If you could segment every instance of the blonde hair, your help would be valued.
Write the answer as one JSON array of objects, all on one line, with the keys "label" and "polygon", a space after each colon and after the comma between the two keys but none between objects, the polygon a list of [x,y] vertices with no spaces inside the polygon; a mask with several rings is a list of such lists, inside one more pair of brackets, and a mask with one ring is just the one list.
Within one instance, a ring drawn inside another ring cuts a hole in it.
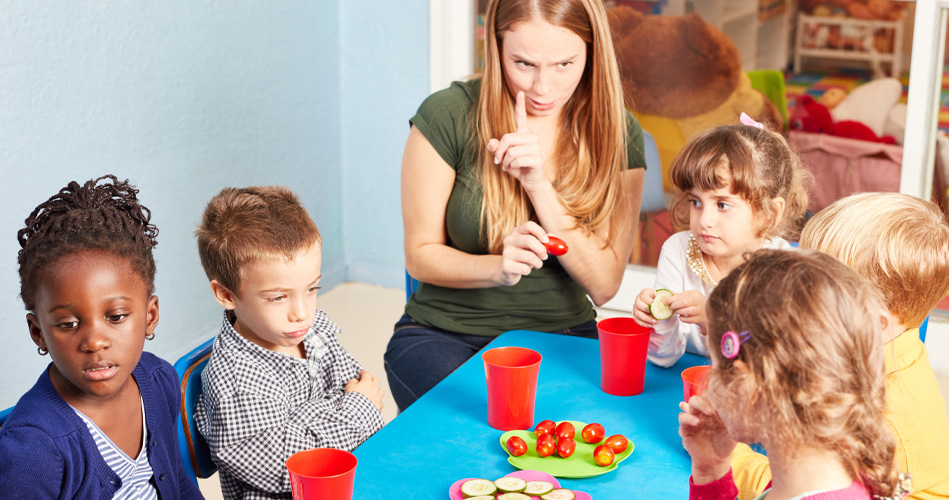
[{"label": "blonde hair", "polygon": [[[811,176],[803,169],[799,158],[782,136],[774,132],[740,124],[718,127],[693,137],[679,153],[672,166],[671,179],[677,190],[672,216],[677,228],[689,228],[689,205],[687,195],[690,190],[708,191],[727,187],[730,178],[733,192],[749,203],[759,224],[757,237],[795,237],[803,221],[808,201],[806,184]],[[785,200],[783,215],[778,219],[770,202],[780,196]]]},{"label": "blonde hair", "polygon": [[291,189],[281,186],[263,186],[240,188],[226,188],[208,202],[202,220],[196,232],[201,263],[209,280],[216,280],[239,297],[242,271],[248,266],[263,258],[281,256],[291,262],[299,251],[321,244],[321,237],[316,225]]},{"label": "blonde hair", "polygon": [[[884,357],[880,326],[881,301],[869,283],[848,267],[826,255],[811,251],[760,250],[726,277],[711,293],[708,304],[709,333],[708,338],[709,354],[719,362],[710,377],[726,401],[716,402],[738,408],[755,408],[744,422],[761,430],[771,441],[791,444],[791,453],[799,446],[835,452],[848,472],[874,495],[890,496],[897,483],[898,472],[894,460],[896,443],[884,420]],[[719,346],[725,331],[749,332],[750,338],[742,343],[734,360],[723,357]],[[735,365],[740,362],[747,368],[740,370]]]},{"label": "blonde hair", "polygon": [[485,51],[480,94],[476,112],[477,146],[483,195],[480,218],[481,231],[491,252],[500,253],[503,238],[517,226],[531,219],[532,211],[529,200],[520,183],[494,164],[493,157],[485,152],[486,142],[516,130],[514,119],[514,100],[505,83],[500,54],[501,37],[516,24],[537,17],[553,25],[571,30],[587,44],[587,58],[583,75],[572,97],[565,105],[560,117],[553,160],[561,166],[554,186],[566,211],[586,233],[592,233],[608,222],[611,235],[617,230],[627,206],[620,175],[627,169],[627,146],[626,115],[620,78],[605,10],[600,0],[491,0],[487,8],[485,26]]},{"label": "blonde hair", "polygon": [[801,246],[822,252],[841,261],[869,280],[881,294],[887,308],[908,328],[918,327],[930,312],[949,291],[949,226],[943,213],[934,204],[909,195],[896,193],[861,193],[838,200],[814,216],[805,226],[801,236]]}]

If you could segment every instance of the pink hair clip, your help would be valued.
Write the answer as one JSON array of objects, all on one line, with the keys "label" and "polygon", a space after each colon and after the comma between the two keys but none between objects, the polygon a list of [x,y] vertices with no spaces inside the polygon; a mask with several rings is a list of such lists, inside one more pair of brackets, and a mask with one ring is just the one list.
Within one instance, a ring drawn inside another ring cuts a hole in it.
[{"label": "pink hair clip", "polygon": [[754,127],[759,129],[764,130],[764,125],[761,123],[753,119],[748,115],[744,111],[740,115],[740,122],[745,125]]},{"label": "pink hair clip", "polygon": [[750,332],[746,331],[741,332],[740,334],[733,331],[726,331],[723,335],[721,341],[721,351],[723,356],[728,359],[733,359],[737,357],[740,349],[740,345],[751,338]]}]

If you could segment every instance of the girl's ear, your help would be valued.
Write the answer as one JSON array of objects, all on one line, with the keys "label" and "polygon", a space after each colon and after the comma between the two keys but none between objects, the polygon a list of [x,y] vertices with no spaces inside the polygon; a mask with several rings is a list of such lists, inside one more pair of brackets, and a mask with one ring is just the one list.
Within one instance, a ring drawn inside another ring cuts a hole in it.
[{"label": "girl's ear", "polygon": [[31,338],[37,347],[45,349],[45,341],[42,336],[42,331],[38,319],[34,313],[27,313],[26,318]]},{"label": "girl's ear", "polygon": [[773,198],[770,202],[773,215],[772,226],[777,227],[780,223],[783,217],[783,213],[785,209],[786,200],[781,196]]},{"label": "girl's ear", "polygon": [[159,301],[157,295],[152,295],[148,300],[146,312],[146,333],[154,333],[156,329],[159,319]]},{"label": "girl's ear", "polygon": [[754,387],[749,367],[742,360],[735,360],[733,363],[733,368],[737,373],[737,383],[732,385],[746,394],[747,409],[753,408],[753,407],[757,402],[758,396],[758,392]]},{"label": "girl's ear", "polygon": [[237,295],[231,291],[226,287],[216,280],[211,280],[210,285],[216,301],[227,310],[234,310],[236,306]]}]

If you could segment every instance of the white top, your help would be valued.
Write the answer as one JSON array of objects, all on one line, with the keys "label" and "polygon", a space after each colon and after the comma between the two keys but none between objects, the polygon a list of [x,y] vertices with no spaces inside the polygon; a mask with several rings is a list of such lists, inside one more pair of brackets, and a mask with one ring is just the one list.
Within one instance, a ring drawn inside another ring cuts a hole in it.
[{"label": "white top", "polygon": [[[693,267],[707,275],[702,259],[696,259],[691,267],[689,260],[690,231],[686,230],[672,235],[663,245],[658,262],[654,290],[667,289],[674,293],[681,293],[688,290],[699,290],[706,298],[717,283],[709,283],[703,280]],[[654,364],[664,367],[672,366],[686,351],[708,357],[705,345],[705,336],[701,334],[699,325],[683,323],[676,314],[669,319],[658,321],[651,336],[648,351],[648,359]],[[776,237],[765,242],[763,248],[774,249],[788,249],[792,247],[784,238]]]}]

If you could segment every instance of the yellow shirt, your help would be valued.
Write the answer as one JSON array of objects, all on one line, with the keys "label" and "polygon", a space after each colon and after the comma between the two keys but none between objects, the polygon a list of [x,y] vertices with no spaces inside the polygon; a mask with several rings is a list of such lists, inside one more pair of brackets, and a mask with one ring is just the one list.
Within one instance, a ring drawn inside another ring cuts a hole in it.
[{"label": "yellow shirt", "polygon": [[[907,498],[917,500],[949,499],[949,425],[944,402],[930,364],[925,346],[919,339],[918,329],[909,329],[885,345],[886,399],[887,404],[886,421],[896,440],[896,462],[901,472],[911,472],[914,492]],[[751,450],[747,445],[739,444],[732,456],[732,466],[735,482],[739,490],[738,500],[751,500],[763,491],[771,479],[770,466],[766,457]]]}]

